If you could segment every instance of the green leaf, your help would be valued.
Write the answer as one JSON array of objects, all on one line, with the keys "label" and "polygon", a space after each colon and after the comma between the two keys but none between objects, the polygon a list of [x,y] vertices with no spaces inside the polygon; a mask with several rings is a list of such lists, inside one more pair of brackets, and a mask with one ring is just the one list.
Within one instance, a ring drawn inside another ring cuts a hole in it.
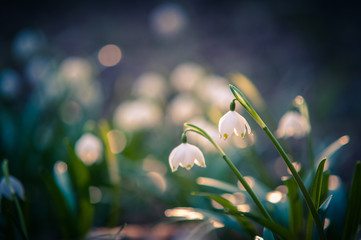
[{"label": "green leaf", "polygon": [[92,204],[90,203],[89,198],[86,198],[84,197],[79,200],[79,205],[78,216],[77,220],[78,224],[77,230],[79,235],[81,236],[85,236],[88,232],[92,225],[94,212],[94,208]]},{"label": "green leaf", "polygon": [[230,184],[216,179],[203,177],[199,177],[197,180],[197,182],[199,185],[211,187],[218,189],[219,189],[226,192],[230,192],[234,193],[235,192],[239,192],[240,190],[239,188],[235,186]]},{"label": "green leaf", "polygon": [[89,195],[90,175],[89,171],[87,167],[76,155],[72,146],[68,143],[68,151],[70,159],[69,161],[69,165],[68,169],[70,177],[77,195],[77,232],[78,236],[85,236],[92,224],[93,219],[94,207],[90,202]]},{"label": "green leaf", "polygon": [[315,177],[313,183],[311,187],[311,197],[315,205],[316,209],[318,209],[320,205],[320,199],[322,187],[323,176],[323,172],[326,160],[327,159],[323,159],[320,163],[317,169]]},{"label": "green leaf", "polygon": [[75,236],[75,230],[74,226],[75,226],[74,216],[72,212],[70,210],[63,195],[55,182],[53,176],[47,173],[43,173],[42,176],[43,181],[47,188],[50,195],[52,201],[51,202],[56,213],[59,222],[57,225],[62,233],[64,239],[70,239],[70,238]]},{"label": "green leaf", "polygon": [[[72,216],[75,216],[76,212],[76,199],[69,175],[68,171],[61,171],[57,169],[59,165],[55,165],[54,168],[53,172],[55,183],[62,194],[70,211],[72,212]],[[66,166],[64,162],[61,162],[57,164],[63,164]]]},{"label": "green leaf", "polygon": [[255,222],[261,225],[270,230],[274,233],[286,239],[297,239],[297,236],[290,232],[288,229],[277,223],[264,218],[259,217],[250,213],[242,212],[237,211],[237,212],[232,211],[228,211],[229,214],[236,216],[243,216],[250,219]]},{"label": "green leaf", "polygon": [[[224,208],[229,210],[232,211],[238,212],[237,208],[234,206],[227,200],[220,196],[208,193],[191,193],[194,195],[200,196],[204,196],[217,202],[223,206]],[[242,217],[238,216],[236,216],[237,220],[242,226],[248,234],[253,240],[256,235],[256,231],[253,225],[246,219]]]},{"label": "green leaf", "polygon": [[[323,159],[320,163],[318,167],[315,175],[314,180],[310,188],[310,192],[311,198],[315,206],[316,210],[318,210],[320,205],[320,200],[322,188],[323,172],[326,160],[327,159]],[[308,214],[306,225],[306,239],[312,239],[313,233],[313,229],[314,221],[312,217],[311,213]],[[322,218],[320,222],[323,222]]]},{"label": "green leaf", "polygon": [[358,230],[358,226],[360,222],[361,218],[361,203],[360,205],[361,199],[361,162],[358,161],[355,168],[352,181],[351,188],[349,195],[348,206],[347,210],[345,223],[344,228],[342,239],[345,240],[351,239],[355,239],[357,235]]},{"label": "green leaf", "polygon": [[302,234],[303,224],[303,207],[302,200],[300,197],[297,184],[293,178],[289,178],[285,180],[284,181],[288,189],[288,194],[287,192],[290,209],[290,214],[289,218],[291,231],[297,235],[299,235],[298,236]]},{"label": "green leaf", "polygon": [[319,215],[321,219],[324,219],[330,203],[332,199],[333,195],[330,195],[322,204],[319,208]]},{"label": "green leaf", "polygon": [[328,187],[329,181],[330,171],[326,171],[323,176],[322,186],[321,191],[320,202],[325,202],[328,197]]},{"label": "green leaf", "polygon": [[65,142],[68,149],[69,158],[68,165],[68,171],[75,189],[82,191],[88,191],[88,186],[90,177],[88,168],[87,167],[77,156],[75,153],[73,148],[69,142]]}]

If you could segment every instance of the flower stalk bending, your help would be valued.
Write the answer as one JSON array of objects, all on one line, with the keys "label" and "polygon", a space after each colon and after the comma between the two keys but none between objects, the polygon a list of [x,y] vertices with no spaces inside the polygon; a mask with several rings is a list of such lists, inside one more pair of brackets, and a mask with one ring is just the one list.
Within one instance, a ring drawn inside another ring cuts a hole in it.
[{"label": "flower stalk bending", "polygon": [[273,221],[271,217],[267,211],[257,197],[242,175],[238,170],[233,163],[224,152],[216,142],[202,129],[192,124],[186,123],[184,125],[189,128],[184,131],[192,131],[197,133],[201,135],[210,141],[218,151],[222,158],[224,159],[238,179],[244,187],[250,196],[261,212],[264,217],[272,221]]}]

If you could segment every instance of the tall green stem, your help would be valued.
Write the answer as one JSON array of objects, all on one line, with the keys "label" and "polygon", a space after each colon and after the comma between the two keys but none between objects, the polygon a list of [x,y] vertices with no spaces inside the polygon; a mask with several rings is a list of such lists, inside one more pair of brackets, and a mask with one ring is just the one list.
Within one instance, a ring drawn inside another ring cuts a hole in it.
[{"label": "tall green stem", "polygon": [[324,231],[318,214],[314,204],[301,178],[295,169],[282,147],[267,126],[263,121],[255,110],[248,101],[244,95],[239,89],[234,86],[230,84],[230,88],[232,92],[235,97],[239,102],[248,112],[265,132],[269,137],[282,157],[285,163],[291,172],[297,184],[303,195],[309,210],[311,213],[317,229],[320,239],[326,239]]},{"label": "tall green stem", "polygon": [[227,156],[228,155],[223,155],[222,157],[226,162],[229,166],[233,172],[237,177],[246,190],[249,194],[261,212],[267,219],[272,220],[271,216],[269,214],[257,197],[251,188],[245,180],[242,175],[238,170],[233,163]]},{"label": "tall green stem", "polygon": [[29,239],[28,236],[27,232],[24,218],[21,208],[20,204],[16,195],[14,194],[12,194],[14,198],[14,200],[18,214],[19,218],[22,231],[24,235],[25,239]]},{"label": "tall green stem", "polygon": [[322,225],[314,204],[301,178],[294,167],[292,163],[285,152],[282,147],[274,136],[268,128],[267,126],[263,128],[263,129],[269,137],[284,160],[284,161],[291,172],[297,184],[303,195],[307,205],[311,213],[317,228],[319,235],[321,239],[326,239]]},{"label": "tall green stem", "polygon": [[257,197],[240,172],[239,171],[217,143],[202,129],[196,126],[191,124],[185,123],[185,126],[190,127],[190,129],[186,129],[185,132],[190,131],[192,131],[198,133],[208,139],[215,147],[221,156],[226,162],[236,176],[250,196],[261,212],[264,216],[266,218],[272,221],[273,221],[271,217],[267,211]]}]

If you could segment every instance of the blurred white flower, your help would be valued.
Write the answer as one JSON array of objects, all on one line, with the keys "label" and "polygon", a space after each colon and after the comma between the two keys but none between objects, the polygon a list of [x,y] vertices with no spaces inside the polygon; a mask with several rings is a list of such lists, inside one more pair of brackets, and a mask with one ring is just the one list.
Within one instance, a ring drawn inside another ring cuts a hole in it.
[{"label": "blurred white flower", "polygon": [[210,102],[216,106],[218,108],[222,110],[227,110],[228,107],[230,102],[234,99],[234,95],[232,93],[229,88],[229,82],[224,78],[217,76],[213,75],[204,79],[204,82],[197,90],[201,98],[206,102]]},{"label": "blurred white flower", "polygon": [[162,36],[167,37],[175,36],[177,34],[185,27],[186,23],[186,16],[182,8],[175,4],[171,3],[167,3],[159,6],[154,9],[151,14],[150,19],[151,26],[155,32]]},{"label": "blurred white flower", "polygon": [[68,82],[74,84],[83,83],[90,79],[92,75],[92,67],[90,63],[85,59],[78,57],[69,57],[65,59],[64,59],[60,67],[60,75],[65,78]]},{"label": "blurred white flower", "polygon": [[167,89],[167,84],[165,78],[161,75],[157,73],[152,72],[148,72],[141,75],[134,83],[132,91],[135,96],[142,97],[147,97],[153,99],[158,99],[162,100],[166,97]]},{"label": "blurred white flower", "polygon": [[13,43],[13,51],[16,57],[20,58],[21,59],[26,59],[33,55],[43,47],[46,42],[46,40],[44,36],[41,32],[29,29],[25,29],[21,31],[16,35],[16,36]]},{"label": "blurred white flower", "polygon": [[293,111],[289,111],[282,117],[279,123],[278,128],[276,132],[276,135],[281,138],[282,137],[286,137],[284,138],[291,137],[300,138],[306,135],[310,130],[310,126],[307,120],[304,116],[297,112]]},{"label": "blurred white flower", "polygon": [[[227,144],[227,142],[223,141],[219,138],[219,132],[216,126],[209,122],[203,118],[198,117],[188,121],[188,123],[194,124],[195,125],[201,128],[207,132],[214,140],[215,142],[223,148],[225,148]],[[209,140],[202,136],[196,133],[192,132],[188,132],[187,135],[190,140],[200,146],[203,150],[211,152],[217,152],[217,150]]]},{"label": "blurred white flower", "polygon": [[99,138],[94,135],[90,133],[86,133],[81,136],[77,141],[75,145],[75,151],[77,155],[85,164],[90,165],[97,161],[101,158],[103,151],[103,147],[102,143]]},{"label": "blurred white flower", "polygon": [[171,151],[169,158],[169,163],[173,173],[174,172],[178,169],[179,165],[180,166],[187,169],[188,170],[193,167],[194,163],[195,164],[202,167],[206,167],[205,160],[203,154],[198,147],[195,146],[187,143],[183,143],[178,146]]},{"label": "blurred white flower", "polygon": [[100,103],[103,98],[103,95],[101,86],[99,82],[94,82],[90,83],[84,84],[81,86],[76,88],[72,88],[72,93],[75,99],[85,107],[90,108],[96,108],[96,106]]},{"label": "blurred white flower", "polygon": [[126,131],[134,131],[151,128],[160,125],[162,121],[163,114],[161,108],[157,105],[145,100],[139,99],[140,100],[129,101],[125,102],[118,106],[118,107],[115,111],[113,120],[115,125],[120,128]]},{"label": "blurred white flower", "polygon": [[248,134],[243,138],[237,137],[235,134],[232,139],[235,146],[239,148],[245,148],[254,144],[255,140],[255,135],[253,134]]},{"label": "blurred white flower", "polygon": [[168,106],[167,110],[167,114],[170,119],[173,123],[181,125],[193,117],[200,115],[202,113],[202,109],[201,108],[194,98],[193,98],[189,95],[184,94],[180,94],[173,99]]},{"label": "blurred white flower", "polygon": [[36,84],[46,80],[51,76],[52,68],[55,62],[51,59],[43,57],[34,57],[27,63],[25,71],[27,78],[31,84]]},{"label": "blurred white flower", "polygon": [[224,139],[225,140],[229,137],[230,137],[234,132],[236,136],[240,136],[239,135],[243,138],[244,137],[246,133],[251,134],[251,129],[246,119],[236,112],[234,111],[229,111],[220,119],[219,124],[219,129],[220,137]]},{"label": "blurred white flower", "polygon": [[[24,189],[22,183],[16,178],[12,176],[9,176],[11,187],[9,185],[5,178],[6,177],[2,177],[0,184],[0,198],[1,200],[2,196],[6,197],[7,199],[12,200],[12,194],[16,194],[19,197],[24,200]],[[11,188],[12,186],[12,190]]]},{"label": "blurred white flower", "polygon": [[9,99],[14,98],[17,96],[20,91],[21,83],[19,74],[15,71],[11,69],[6,69],[0,72],[0,94],[1,96]]},{"label": "blurred white flower", "polygon": [[200,65],[193,63],[185,63],[178,65],[172,72],[170,77],[171,83],[176,90],[181,91],[189,91],[193,89],[196,85],[198,83],[203,79],[205,75],[205,71],[204,70]]}]

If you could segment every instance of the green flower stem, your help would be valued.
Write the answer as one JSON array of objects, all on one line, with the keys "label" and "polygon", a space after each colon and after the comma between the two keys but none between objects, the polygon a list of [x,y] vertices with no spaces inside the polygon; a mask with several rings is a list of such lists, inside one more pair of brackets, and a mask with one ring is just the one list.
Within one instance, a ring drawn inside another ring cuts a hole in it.
[{"label": "green flower stem", "polygon": [[254,119],[259,125],[266,133],[269,137],[282,157],[287,166],[291,172],[297,184],[303,195],[310,212],[311,212],[314,221],[320,238],[322,240],[326,239],[324,231],[318,214],[314,204],[301,178],[295,169],[282,147],[263,121],[257,113],[244,95],[239,89],[234,86],[230,84],[230,88],[232,92],[235,97]]},{"label": "green flower stem", "polygon": [[11,196],[14,200],[17,212],[19,217],[21,229],[24,237],[25,239],[29,239],[28,236],[24,218],[21,208],[20,204],[17,197],[14,189],[10,181],[8,167],[8,161],[5,159],[2,165],[2,168],[3,174],[8,185],[10,189],[11,195]]},{"label": "green flower stem", "polygon": [[257,197],[251,188],[245,180],[242,175],[238,170],[233,163],[224,152],[216,142],[202,129],[196,126],[191,124],[185,123],[185,126],[190,127],[190,129],[186,129],[185,132],[190,131],[192,131],[198,133],[208,139],[215,147],[218,151],[222,158],[224,159],[238,179],[244,187],[265,218],[269,219],[269,220],[273,221],[271,217],[267,211]]},{"label": "green flower stem", "polygon": [[301,178],[294,167],[292,163],[285,152],[282,147],[274,136],[268,128],[267,126],[263,128],[263,129],[269,137],[284,160],[284,161],[291,172],[303,195],[307,205],[311,213],[317,228],[319,235],[321,239],[326,239],[322,225],[314,204]]},{"label": "green flower stem", "polygon": [[25,223],[24,217],[21,209],[20,204],[16,195],[14,194],[12,194],[12,195],[14,199],[15,205],[19,216],[21,228],[23,232],[25,239],[29,239],[28,236]]}]

